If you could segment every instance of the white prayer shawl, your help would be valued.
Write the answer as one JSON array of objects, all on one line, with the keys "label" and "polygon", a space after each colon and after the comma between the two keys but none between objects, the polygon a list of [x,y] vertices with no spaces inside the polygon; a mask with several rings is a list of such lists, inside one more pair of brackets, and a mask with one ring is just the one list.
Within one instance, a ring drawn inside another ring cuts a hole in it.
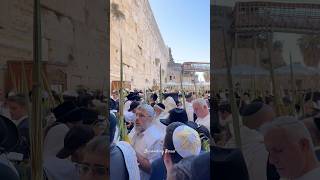
[{"label": "white prayer shawl", "polygon": [[[164,137],[160,130],[153,124],[152,125],[139,135],[138,134],[134,128],[129,134],[130,141],[132,145],[136,152],[142,155],[143,157],[148,159],[150,163],[151,163],[162,156],[163,145],[163,141]],[[150,176],[151,175],[147,173],[142,170],[140,170],[140,174],[141,180],[149,180]]]},{"label": "white prayer shawl", "polygon": [[[241,126],[240,129],[240,134],[242,142],[242,150],[243,154],[247,167],[250,179],[256,180],[267,180],[267,173],[266,171],[267,169],[268,153],[263,142],[263,137],[260,133],[245,126]],[[226,144],[226,148],[234,148],[236,147],[235,138],[233,134],[232,137]]]},{"label": "white prayer shawl", "polygon": [[167,113],[171,110],[175,108],[177,108],[176,102],[175,102],[173,98],[169,96],[169,97],[166,98],[163,103],[165,107],[165,111],[163,112]]},{"label": "white prayer shawl", "polygon": [[210,132],[210,112],[206,117],[202,118],[198,117],[195,122],[198,124],[205,126]]},{"label": "white prayer shawl", "polygon": [[119,132],[120,134],[119,129],[117,125],[116,128],[114,138],[112,142],[116,143],[120,141],[120,136]]},{"label": "white prayer shawl", "polygon": [[159,121],[162,119],[167,119],[169,114],[167,114],[163,112],[158,116],[156,117],[155,118],[153,122],[154,124],[157,128],[158,129],[162,132],[163,136],[164,137],[166,133],[166,127],[168,126],[166,126]]},{"label": "white prayer shawl", "polygon": [[140,178],[140,171],[138,166],[136,153],[135,151],[129,143],[122,141],[120,141],[116,143],[117,147],[119,147],[121,150],[123,154],[127,170],[128,170],[129,178],[129,180],[139,180]]},{"label": "white prayer shawl", "polygon": [[56,156],[56,155],[64,146],[64,140],[65,136],[69,130],[69,128],[67,125],[63,124],[59,124],[57,125],[52,127],[48,132],[44,140],[44,147],[43,151],[44,157]]},{"label": "white prayer shawl", "polygon": [[130,109],[130,104],[131,106],[132,101],[128,100],[129,101],[126,101],[124,105],[123,112],[124,113]]},{"label": "white prayer shawl", "polygon": [[194,111],[192,103],[186,102],[186,110],[188,118],[188,120],[194,122]]}]

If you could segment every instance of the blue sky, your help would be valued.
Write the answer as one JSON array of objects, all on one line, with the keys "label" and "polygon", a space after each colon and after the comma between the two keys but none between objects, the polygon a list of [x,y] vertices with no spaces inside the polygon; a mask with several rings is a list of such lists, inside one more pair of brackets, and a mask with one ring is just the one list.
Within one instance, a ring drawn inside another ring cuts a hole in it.
[{"label": "blue sky", "polygon": [[173,56],[176,62],[191,61],[206,62],[210,62],[210,0],[149,0],[153,13],[158,25],[166,45],[171,47]]}]

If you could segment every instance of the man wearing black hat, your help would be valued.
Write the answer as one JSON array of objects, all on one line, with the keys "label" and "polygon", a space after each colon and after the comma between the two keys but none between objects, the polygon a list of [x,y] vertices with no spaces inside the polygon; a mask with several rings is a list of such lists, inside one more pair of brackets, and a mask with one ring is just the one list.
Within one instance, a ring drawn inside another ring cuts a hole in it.
[{"label": "man wearing black hat", "polygon": [[186,124],[188,120],[187,114],[185,110],[183,109],[177,108],[175,108],[169,111],[169,117],[166,119],[160,119],[160,122],[167,126],[172,123],[175,122],[180,122]]},{"label": "man wearing black hat", "polygon": [[19,139],[20,139],[19,143],[13,151],[19,153],[23,154],[23,159],[28,159],[30,155],[30,149],[29,128],[29,123],[28,112],[27,108],[28,106],[25,95],[20,94],[16,94],[18,95],[10,96],[8,99],[8,103],[12,120],[16,125],[18,129],[19,135]]},{"label": "man wearing black hat", "polygon": [[54,156],[54,158],[59,151],[59,150],[63,148],[63,144],[64,138],[67,133],[69,129],[76,125],[82,124],[83,120],[82,115],[83,115],[82,111],[84,110],[75,105],[72,101],[67,101],[60,105],[54,109],[53,108],[53,112],[56,118],[56,122],[53,124],[48,126],[45,131],[44,136],[44,156]]},{"label": "man wearing black hat", "polygon": [[127,94],[127,100],[124,105],[124,111],[123,113],[127,112],[129,110],[130,106],[130,104],[134,101],[138,101],[138,103],[141,99],[141,97],[140,97],[138,92],[130,92],[128,96]]},{"label": "man wearing black hat", "polygon": [[51,180],[56,180],[61,179],[68,180],[79,179],[78,172],[76,168],[75,163],[81,163],[84,155],[83,150],[87,143],[94,137],[94,133],[93,129],[89,126],[85,125],[79,125],[75,126],[69,130],[64,139],[64,145],[62,149],[58,152],[56,156],[44,156],[44,167],[46,176]]},{"label": "man wearing black hat", "polygon": [[156,103],[158,97],[156,93],[155,93],[151,95],[150,98],[150,105],[153,107]]},{"label": "man wearing black hat", "polygon": [[139,106],[140,102],[136,101],[134,101],[130,104],[130,108],[124,113],[124,117],[128,131],[130,132],[134,126],[134,122],[136,119],[135,113],[135,109]]},{"label": "man wearing black hat", "polygon": [[[208,131],[206,128],[207,127],[201,126],[201,127],[197,124],[188,120],[187,114],[185,110],[183,109],[177,108],[175,108],[169,111],[169,117],[166,119],[160,119],[160,122],[166,126],[168,126],[172,123],[179,122],[185,124],[190,127],[194,129],[200,134],[206,134],[198,131],[200,130],[201,132],[203,128],[204,129]],[[166,170],[165,165],[163,159],[163,157],[157,159],[152,163],[151,174],[150,179],[157,180],[161,180],[166,178]]]},{"label": "man wearing black hat", "polygon": [[88,143],[95,135],[94,131],[90,126],[84,125],[77,125],[79,126],[75,126],[69,130],[64,139],[64,147],[58,152],[56,156],[61,159],[65,159],[71,156],[71,161],[78,163],[82,161],[83,156],[82,152],[87,142]]}]

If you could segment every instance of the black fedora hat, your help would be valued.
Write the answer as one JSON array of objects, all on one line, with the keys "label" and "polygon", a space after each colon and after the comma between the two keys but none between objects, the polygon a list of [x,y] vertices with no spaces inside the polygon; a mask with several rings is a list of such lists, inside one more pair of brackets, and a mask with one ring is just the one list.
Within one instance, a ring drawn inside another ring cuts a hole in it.
[{"label": "black fedora hat", "polygon": [[155,101],[157,100],[158,96],[156,93],[153,94],[149,97]]},{"label": "black fedora hat", "polygon": [[183,109],[177,108],[175,108],[169,111],[169,117],[166,119],[160,119],[160,122],[167,126],[173,122],[180,122],[185,124],[186,122],[187,124],[188,119],[186,111]]},{"label": "black fedora hat", "polygon": [[186,97],[187,99],[192,97],[192,93],[189,93],[185,95],[185,99]]},{"label": "black fedora hat", "polygon": [[19,140],[19,138],[18,131],[16,126],[12,121],[5,117],[1,115],[0,116],[0,150],[3,151],[8,152],[14,149],[17,144]]},{"label": "black fedora hat", "polygon": [[91,125],[98,120],[98,112],[96,110],[82,107],[80,109],[82,117],[80,118],[83,120],[83,124]]},{"label": "black fedora hat", "polygon": [[137,101],[133,101],[130,105],[130,107],[128,111],[130,112],[140,105],[141,104]]},{"label": "black fedora hat", "polygon": [[137,95],[140,93],[136,92],[131,92],[127,95],[127,99],[132,101],[138,99],[139,96]]},{"label": "black fedora hat", "polygon": [[[54,107],[53,111],[52,111],[56,118],[57,122],[61,122],[64,123],[68,121],[69,117],[74,117],[71,119],[77,119],[81,118],[82,112],[81,114],[81,109],[77,106],[76,105],[74,102],[70,101],[65,101],[65,102],[61,104],[55,108]],[[75,120],[70,120],[73,121],[77,121]]]},{"label": "black fedora hat", "polygon": [[69,130],[64,139],[64,147],[58,152],[56,156],[61,159],[64,159],[70,156],[71,155],[81,147],[86,145],[95,135],[94,131],[90,126],[86,125],[78,125],[76,126],[75,126]]}]

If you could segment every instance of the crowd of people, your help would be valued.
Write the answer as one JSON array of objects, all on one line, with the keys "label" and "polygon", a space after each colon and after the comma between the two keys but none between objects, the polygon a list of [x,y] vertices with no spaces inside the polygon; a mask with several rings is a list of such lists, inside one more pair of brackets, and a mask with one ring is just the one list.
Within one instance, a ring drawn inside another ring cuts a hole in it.
[{"label": "crowd of people", "polygon": [[[45,180],[75,180],[98,179],[141,180],[204,180],[208,179],[223,180],[278,180],[282,179],[299,180],[315,180],[320,178],[320,97],[318,92],[305,92],[299,102],[289,94],[285,94],[280,100],[282,109],[286,109],[287,113],[277,112],[275,100],[272,94],[260,97],[249,92],[235,94],[240,126],[235,127],[232,103],[227,91],[221,92],[212,97],[205,93],[201,94],[192,92],[188,92],[183,95],[179,92],[168,92],[160,94],[156,92],[145,93],[135,90],[128,93],[121,105],[119,98],[119,91],[113,91],[110,98],[105,97],[100,93],[80,90],[63,92],[60,99],[56,93],[52,93],[57,105],[49,110],[43,112],[43,172]],[[30,157],[34,156],[30,150],[30,115],[29,110],[31,98],[23,94],[0,92],[0,176],[7,180],[30,179]]]},{"label": "crowd of people", "polygon": [[[281,179],[300,180],[315,180],[320,178],[320,166],[319,162],[320,158],[319,154],[320,122],[320,99],[319,92],[301,92],[300,99],[287,92],[276,102],[275,97],[269,93],[263,95],[255,95],[251,92],[235,93],[235,101],[231,101],[228,90],[217,93],[213,98],[212,107],[212,133],[216,145],[211,149],[222,148],[229,150],[234,149],[241,151],[238,156],[243,158],[235,158],[235,162],[242,163],[242,167],[235,170],[233,165],[227,164],[225,166],[228,172],[235,172],[222,174],[220,179],[268,180],[277,180]],[[238,111],[240,124],[239,128],[240,134],[235,134],[234,118],[232,111],[232,103],[235,103]],[[215,177],[215,172],[219,174],[226,171],[218,171],[217,162],[220,162],[217,153],[213,152],[213,177]],[[241,141],[241,146],[237,146],[237,136]],[[277,108],[282,110],[277,112]]]},{"label": "crowd of people", "polygon": [[31,115],[29,110],[31,105],[32,93],[22,94],[12,92],[5,94],[1,92],[1,97],[0,102],[1,106],[0,111],[0,144],[1,150],[0,167],[0,179],[13,180],[27,180],[31,179],[30,157],[35,156],[43,156],[43,179],[48,180],[71,180],[108,179],[109,175],[109,160],[107,155],[109,151],[108,121],[105,114],[108,112],[106,102],[98,92],[91,92],[84,89],[76,91],[66,91],[60,95],[52,91],[53,98],[56,102],[56,106],[46,110],[44,105],[47,100],[48,96],[43,96],[43,142],[37,142],[43,145],[43,154],[32,154],[31,149],[30,135]]},{"label": "crowd of people", "polygon": [[[196,93],[187,93],[185,97],[185,104],[182,95],[178,92],[169,92],[162,94],[158,94],[152,91],[150,96],[143,95],[141,91],[132,91],[126,97],[123,110],[124,119],[123,123],[126,124],[128,140],[120,139],[118,135],[120,133],[117,124],[122,123],[119,119],[120,110],[119,105],[119,91],[114,91],[111,98],[110,109],[113,114],[110,121],[112,138],[110,139],[111,143],[110,156],[110,179],[117,179],[121,180],[130,179],[153,180],[208,179],[210,178],[210,109],[209,96],[204,94],[198,98]],[[207,166],[199,168],[199,164]],[[201,169],[201,171],[192,171],[195,169]]]}]

